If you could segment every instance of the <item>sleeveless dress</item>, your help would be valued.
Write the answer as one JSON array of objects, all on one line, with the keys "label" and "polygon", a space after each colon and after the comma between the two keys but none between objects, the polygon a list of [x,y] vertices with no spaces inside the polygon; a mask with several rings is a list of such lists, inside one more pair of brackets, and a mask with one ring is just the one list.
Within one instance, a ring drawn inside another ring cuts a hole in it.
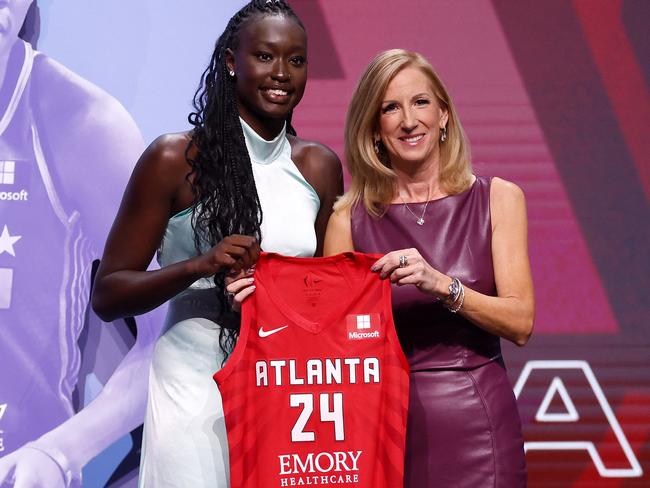
[{"label": "sleeveless dress", "polygon": [[[228,445],[221,396],[211,376],[222,367],[223,357],[218,344],[219,326],[215,321],[219,310],[212,279],[200,279],[170,301],[167,315],[161,336],[157,341],[151,366],[148,402],[144,431],[139,486],[161,488],[219,488],[229,486]],[[284,129],[273,141],[263,140],[241,119],[247,148],[252,162],[255,181],[263,213],[261,244],[264,250],[295,256],[311,257],[316,249],[314,222],[321,204],[318,195],[301,174],[291,159],[291,148]],[[175,215],[169,220],[158,255],[161,268],[197,255],[191,224],[192,208]]]},{"label": "sleeveless dress", "polygon": [[75,413],[74,391],[79,371],[81,356],[77,341],[82,330],[89,298],[91,262],[97,254],[82,231],[80,223],[81,212],[74,208],[61,191],[56,170],[45,157],[31,103],[31,77],[34,60],[43,54],[34,51],[28,43],[18,40],[11,51],[5,81],[0,92],[0,325],[2,329],[0,344],[0,431],[1,455],[5,455],[56,427]]},{"label": "sleeveless dress", "polygon": [[[405,486],[414,488],[479,487],[517,488],[526,486],[526,473],[521,426],[514,395],[507,378],[500,348],[500,338],[476,326],[458,314],[452,314],[438,302],[411,286],[393,286],[393,310],[398,335],[411,367],[411,384],[406,452]],[[473,185],[464,192],[429,202],[422,226],[403,204],[389,205],[381,219],[370,216],[361,205],[353,209],[351,222],[354,247],[358,252],[381,253],[415,247],[429,264],[447,275],[458,277],[465,286],[483,294],[497,296],[491,252],[490,178],[477,177]],[[408,204],[416,215],[422,214],[424,203]]]}]

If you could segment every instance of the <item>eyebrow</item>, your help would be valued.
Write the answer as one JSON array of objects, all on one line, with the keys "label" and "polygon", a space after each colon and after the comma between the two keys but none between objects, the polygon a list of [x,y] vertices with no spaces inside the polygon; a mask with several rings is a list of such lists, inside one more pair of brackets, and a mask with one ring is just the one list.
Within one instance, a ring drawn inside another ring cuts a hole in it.
[{"label": "eyebrow", "polygon": [[[417,94],[410,98],[412,100],[425,96],[429,98],[432,98],[431,94],[424,92]],[[385,100],[381,102],[383,103],[381,104],[393,103],[397,103],[397,101],[395,100]]]},{"label": "eyebrow", "polygon": [[[262,46],[270,48],[276,48],[283,42],[281,41],[276,42],[272,41],[260,41],[256,44],[252,45],[257,47]],[[294,45],[289,47],[288,51],[307,51],[306,46],[302,45]]]}]

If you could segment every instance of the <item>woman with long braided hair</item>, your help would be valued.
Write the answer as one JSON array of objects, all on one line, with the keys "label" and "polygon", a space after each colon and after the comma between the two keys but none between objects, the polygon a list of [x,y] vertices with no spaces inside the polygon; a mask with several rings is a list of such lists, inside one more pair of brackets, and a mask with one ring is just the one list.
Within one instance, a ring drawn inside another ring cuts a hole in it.
[{"label": "woman with long braided hair", "polygon": [[[222,366],[234,346],[238,333],[238,320],[234,320],[224,292],[228,291],[235,309],[254,289],[250,272],[261,249],[302,257],[322,254],[324,232],[336,196],[342,192],[341,164],[335,154],[324,146],[299,139],[291,124],[292,111],[303,96],[307,74],[307,42],[303,24],[284,0],[253,0],[235,14],[218,40],[210,64],[204,72],[194,100],[195,111],[188,118],[194,129],[186,133],[162,135],[147,149],[136,166],[108,240],[95,283],[92,306],[104,321],[143,313],[169,300],[168,316],[154,353],[150,376],[149,397],[143,442],[140,486],[171,487],[227,487],[228,465],[227,441],[220,398],[211,375]],[[147,272],[147,266],[157,250],[161,269]]]}]

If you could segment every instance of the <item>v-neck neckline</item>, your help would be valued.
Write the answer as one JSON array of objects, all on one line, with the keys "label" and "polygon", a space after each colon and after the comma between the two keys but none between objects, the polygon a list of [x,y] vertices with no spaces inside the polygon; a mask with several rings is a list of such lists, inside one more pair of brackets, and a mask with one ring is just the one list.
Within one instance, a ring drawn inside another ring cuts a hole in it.
[{"label": "v-neck neckline", "polygon": [[357,288],[356,293],[350,293],[350,298],[344,301],[339,299],[331,307],[331,311],[317,321],[312,320],[297,312],[292,307],[277,290],[278,288],[275,284],[276,277],[273,268],[268,267],[265,274],[266,280],[262,288],[270,300],[287,319],[309,332],[318,334],[330,327],[339,319],[345,315],[345,311],[349,310],[354,303],[358,301],[365,290],[365,283],[367,279],[367,275],[355,283],[345,271],[346,262],[353,264],[362,253],[352,252],[347,252],[331,256],[325,257],[302,258],[285,256],[273,253],[266,254],[266,259],[270,258],[300,265],[305,267],[305,271],[312,271],[312,265],[321,265],[331,263],[336,266],[342,277],[349,286],[351,291]]}]

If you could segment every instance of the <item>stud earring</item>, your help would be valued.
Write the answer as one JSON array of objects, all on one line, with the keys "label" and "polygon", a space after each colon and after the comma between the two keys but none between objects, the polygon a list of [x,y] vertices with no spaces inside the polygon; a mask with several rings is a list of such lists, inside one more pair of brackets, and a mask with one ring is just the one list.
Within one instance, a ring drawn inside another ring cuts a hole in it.
[{"label": "stud earring", "polygon": [[447,140],[447,131],[446,127],[442,127],[440,131],[440,142],[443,143]]},{"label": "stud earring", "polygon": [[235,76],[235,72],[233,70],[229,70],[229,74],[232,78],[233,77]]}]

